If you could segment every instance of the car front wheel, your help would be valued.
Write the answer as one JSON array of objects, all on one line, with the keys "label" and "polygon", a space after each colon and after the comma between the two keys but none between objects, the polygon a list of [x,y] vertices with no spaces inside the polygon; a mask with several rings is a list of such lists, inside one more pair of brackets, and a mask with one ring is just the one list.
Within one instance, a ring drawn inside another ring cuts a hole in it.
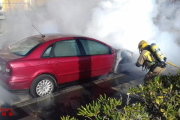
[{"label": "car front wheel", "polygon": [[54,82],[54,78],[53,77],[49,75],[44,74],[42,75],[41,75],[35,78],[31,85],[30,90],[31,95],[34,97],[40,97],[38,96],[42,97],[50,94],[54,91],[55,86]]}]

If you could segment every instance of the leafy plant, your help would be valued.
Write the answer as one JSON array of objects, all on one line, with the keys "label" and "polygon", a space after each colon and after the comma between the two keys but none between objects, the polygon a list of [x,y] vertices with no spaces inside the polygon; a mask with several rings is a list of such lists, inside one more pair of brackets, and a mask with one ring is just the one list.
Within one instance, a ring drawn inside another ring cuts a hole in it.
[{"label": "leafy plant", "polygon": [[74,117],[70,118],[70,116],[66,116],[65,118],[64,116],[60,118],[62,119],[60,120],[79,120],[75,118]]},{"label": "leafy plant", "polygon": [[[94,102],[90,103],[84,107],[85,106],[81,106],[81,108],[78,108],[78,115],[82,116],[91,120],[121,120],[125,119],[128,120],[132,119],[137,120],[142,120],[148,119],[148,115],[145,111],[143,105],[142,107],[140,103],[138,103],[131,105],[127,105],[122,109],[118,109],[116,108],[122,104],[122,99],[121,97],[118,101],[116,98],[107,98],[106,95],[102,96],[101,94],[100,97],[96,100],[98,101],[92,101]],[[70,120],[70,118],[68,119],[64,119],[60,118],[63,120]]]},{"label": "leafy plant", "polygon": [[166,75],[161,76],[159,80],[157,78],[155,81],[149,82],[146,85],[142,86],[141,84],[139,85],[135,88],[130,88],[129,91],[132,94],[136,95],[141,99],[142,103],[143,104],[144,104],[147,110],[146,110],[149,114],[152,119],[158,119],[163,118],[168,119],[172,119],[177,120],[175,119],[180,119],[180,86],[179,88],[180,82],[180,72],[178,69],[178,73],[175,75],[173,75],[169,74],[168,76]]},{"label": "leafy plant", "polygon": [[[121,109],[117,109],[118,106],[122,105],[122,97],[118,100],[114,98],[107,98],[105,94],[104,96],[100,95],[100,96],[97,100],[92,102],[85,106],[81,106],[78,110],[78,115],[82,116],[85,118],[92,120],[141,120],[154,119],[159,120],[163,119],[172,120],[176,120],[180,119],[180,69],[178,69],[178,73],[176,75],[172,75],[170,74],[161,76],[160,79],[156,79],[144,85],[141,85],[141,84],[136,87],[129,88],[129,93],[127,93],[128,97],[127,101],[127,105],[123,108]],[[130,93],[131,94],[138,96],[141,101],[141,103],[137,103],[130,105],[128,104],[130,99],[129,98]],[[65,120],[78,120],[75,118],[70,118],[68,115],[67,117],[63,117],[60,119]]]}]

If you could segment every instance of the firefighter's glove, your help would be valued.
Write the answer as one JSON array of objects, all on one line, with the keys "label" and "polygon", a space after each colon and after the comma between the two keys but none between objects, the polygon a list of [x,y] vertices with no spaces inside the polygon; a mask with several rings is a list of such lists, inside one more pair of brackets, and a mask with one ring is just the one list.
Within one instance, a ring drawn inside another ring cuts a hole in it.
[{"label": "firefighter's glove", "polygon": [[164,59],[165,63],[167,59],[165,56]]},{"label": "firefighter's glove", "polygon": [[154,63],[156,62],[151,62],[152,65],[156,64]]}]

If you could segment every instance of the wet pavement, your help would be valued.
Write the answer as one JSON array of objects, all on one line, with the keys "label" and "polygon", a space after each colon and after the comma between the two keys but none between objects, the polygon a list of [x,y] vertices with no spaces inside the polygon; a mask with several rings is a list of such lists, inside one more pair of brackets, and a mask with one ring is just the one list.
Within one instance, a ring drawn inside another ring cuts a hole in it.
[{"label": "wet pavement", "polygon": [[[127,97],[126,92],[121,91],[127,85],[123,85],[124,87],[120,86],[120,84],[128,84],[126,83],[131,81],[130,80],[127,76],[120,76],[115,79],[94,81],[87,84],[84,84],[75,89],[69,91],[58,95],[54,97],[41,101],[18,108],[14,109],[14,114],[13,118],[8,118],[11,119],[19,119],[23,120],[32,119],[52,120],[56,120],[60,119],[60,116],[67,115],[75,116],[79,119],[81,119],[81,118],[77,116],[77,108],[78,108],[82,105],[84,105],[91,102],[96,99],[101,95],[105,94],[109,97],[113,97],[120,98],[120,94],[123,98],[122,102],[124,106],[126,103],[126,99]],[[137,99],[133,99],[132,97],[132,102],[137,101]],[[22,117],[21,113],[22,114],[24,115]]]},{"label": "wet pavement", "polygon": [[[77,117],[79,119],[83,119],[79,116],[77,116],[77,108],[78,108],[82,105],[84,105],[90,103],[94,100],[95,100],[101,95],[105,94],[109,97],[121,98],[119,97],[122,96],[122,100],[123,106],[126,105],[127,96],[127,92],[129,88],[130,87],[135,86],[139,84],[143,84],[143,78],[146,73],[147,72],[142,72],[141,69],[131,68],[130,70],[122,72],[121,74],[112,76],[116,78],[112,79],[111,77],[98,80],[89,81],[88,83],[72,84],[61,86],[60,87],[57,92],[56,91],[53,95],[42,98],[34,98],[32,99],[30,95],[26,94],[11,94],[12,96],[10,97],[17,96],[12,99],[8,100],[3,104],[7,106],[5,108],[9,108],[13,107],[13,116],[9,117],[7,111],[6,117],[0,115],[0,120],[60,120],[60,117],[68,115]],[[133,96],[131,96],[131,103],[137,101],[139,100]],[[166,72],[167,73],[174,70],[173,68],[169,68]],[[5,100],[9,98],[4,99]],[[11,104],[8,103],[10,102]]]}]

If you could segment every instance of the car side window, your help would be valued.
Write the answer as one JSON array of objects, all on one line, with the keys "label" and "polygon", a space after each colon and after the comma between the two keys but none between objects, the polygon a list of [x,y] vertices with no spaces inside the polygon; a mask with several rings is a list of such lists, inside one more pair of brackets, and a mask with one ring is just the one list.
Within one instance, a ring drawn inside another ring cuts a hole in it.
[{"label": "car side window", "polygon": [[78,46],[76,40],[66,40],[57,42],[56,43],[54,47],[54,53],[55,57],[59,57],[70,56],[80,56],[81,54]]},{"label": "car side window", "polygon": [[43,57],[50,57],[50,53],[51,53],[52,46],[49,46],[45,51],[42,56]]},{"label": "car side window", "polygon": [[110,52],[110,51],[109,47],[101,43],[91,40],[80,40],[85,50],[87,56],[88,55],[96,55],[109,54]]}]

